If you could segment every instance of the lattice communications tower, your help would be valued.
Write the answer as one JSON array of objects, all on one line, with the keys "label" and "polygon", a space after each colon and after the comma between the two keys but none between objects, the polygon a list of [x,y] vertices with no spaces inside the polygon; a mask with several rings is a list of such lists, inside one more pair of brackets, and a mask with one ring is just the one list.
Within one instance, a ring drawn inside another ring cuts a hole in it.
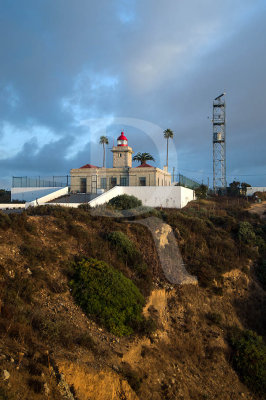
[{"label": "lattice communications tower", "polygon": [[213,102],[213,120],[212,118],[213,126],[213,186],[215,193],[220,189],[226,189],[226,112],[225,93],[223,93],[215,98]]}]

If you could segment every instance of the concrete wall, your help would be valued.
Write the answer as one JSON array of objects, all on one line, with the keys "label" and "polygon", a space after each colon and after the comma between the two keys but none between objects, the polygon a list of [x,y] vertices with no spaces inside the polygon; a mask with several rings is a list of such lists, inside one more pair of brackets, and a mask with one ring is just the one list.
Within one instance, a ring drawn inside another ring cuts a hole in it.
[{"label": "concrete wall", "polygon": [[266,192],[266,187],[247,187],[247,196],[251,196],[256,192]]},{"label": "concrete wall", "polygon": [[18,188],[11,188],[11,201],[17,201],[15,200],[30,202],[54,192],[58,190],[60,188],[56,187],[38,187],[34,188],[30,187],[20,187]]},{"label": "concrete wall", "polygon": [[0,210],[15,209],[25,209],[25,204],[21,203],[19,204],[11,203],[7,203],[5,204],[0,204]]},{"label": "concrete wall", "polygon": [[31,206],[35,206],[42,205],[59,197],[64,195],[68,194],[69,190],[68,186],[64,188],[58,189],[47,195],[39,198],[36,200],[29,202],[27,202],[25,207],[27,208]]},{"label": "concrete wall", "polygon": [[181,208],[185,206],[188,202],[195,199],[194,191],[190,189],[179,186],[151,187],[140,187],[116,187],[107,192],[93,200],[89,202],[89,205],[93,207],[106,203],[112,198],[118,195],[125,194],[129,195],[133,195],[142,201],[143,205],[152,207],[175,208]]}]

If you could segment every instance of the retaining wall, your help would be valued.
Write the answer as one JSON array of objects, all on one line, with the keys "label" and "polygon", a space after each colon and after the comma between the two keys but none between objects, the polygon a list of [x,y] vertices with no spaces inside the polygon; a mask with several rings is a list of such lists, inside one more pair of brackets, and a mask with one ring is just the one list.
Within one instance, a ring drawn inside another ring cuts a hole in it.
[{"label": "retaining wall", "polygon": [[58,189],[47,195],[39,198],[33,201],[29,202],[27,202],[25,208],[27,208],[31,206],[36,206],[46,204],[46,203],[55,199],[61,196],[68,194],[70,188],[66,187],[58,190]]}]

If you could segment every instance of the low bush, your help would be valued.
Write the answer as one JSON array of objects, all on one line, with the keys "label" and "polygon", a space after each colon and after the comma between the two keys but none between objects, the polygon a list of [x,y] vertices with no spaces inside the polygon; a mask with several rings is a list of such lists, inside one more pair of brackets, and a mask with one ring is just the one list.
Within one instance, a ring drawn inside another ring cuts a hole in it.
[{"label": "low bush", "polygon": [[266,259],[265,259],[261,261],[260,261],[258,265],[255,270],[256,272],[256,274],[260,282],[266,291]]},{"label": "low bush", "polygon": [[67,232],[72,236],[79,242],[84,242],[89,240],[89,234],[87,230],[86,230],[81,226],[74,222],[70,221],[67,225]]},{"label": "low bush", "polygon": [[91,206],[87,203],[83,203],[82,205],[81,203],[78,207],[78,209],[89,212],[91,210]]},{"label": "low bush", "polygon": [[131,334],[141,321],[145,321],[142,315],[142,308],[144,304],[144,299],[139,290],[133,283],[120,272],[103,262],[95,259],[83,259],[76,263],[74,276],[70,283],[73,295],[78,305],[81,306],[85,313],[93,317],[115,335],[121,336]]},{"label": "low bush", "polygon": [[7,229],[11,226],[11,221],[9,217],[9,215],[5,214],[1,211],[0,212],[0,229],[6,230]]},{"label": "low bush", "polygon": [[238,328],[233,328],[229,333],[229,342],[232,348],[232,362],[233,366],[236,370],[245,384],[252,390],[265,398],[266,394],[266,345],[262,338],[254,332],[250,330],[242,330]]},{"label": "low bush", "polygon": [[222,316],[220,314],[216,313],[214,313],[210,312],[206,314],[206,318],[212,323],[218,325],[220,325],[222,321]]},{"label": "low bush", "polygon": [[151,286],[152,282],[152,278],[151,271],[149,270],[147,265],[144,261],[142,255],[131,240],[124,233],[120,231],[115,231],[107,234],[107,239],[110,243],[112,248],[115,249],[116,253],[120,260],[128,266],[134,274],[134,278],[132,278],[134,282],[139,288],[144,295],[147,295],[150,291]]},{"label": "low bush", "polygon": [[125,194],[121,195],[120,195],[113,198],[108,202],[108,206],[109,205],[115,208],[115,209],[126,210],[139,207],[142,206],[142,202],[134,196],[130,196]]},{"label": "low bush", "polygon": [[252,226],[249,222],[245,221],[244,222],[240,222],[238,232],[238,238],[240,242],[251,245],[255,243],[256,236]]},{"label": "low bush", "polygon": [[28,379],[28,385],[35,393],[39,394],[43,392],[44,390],[44,381],[43,383],[42,379],[34,377],[34,378],[32,377]]},{"label": "low bush", "polygon": [[57,254],[56,250],[49,248],[42,247],[34,242],[30,243],[24,243],[24,244],[20,246],[20,251],[21,255],[27,259],[30,265],[34,265],[38,264],[42,262],[53,262],[56,258]]},{"label": "low bush", "polygon": [[142,382],[142,378],[138,375],[136,371],[134,371],[130,365],[126,363],[125,363],[122,368],[121,371],[122,374],[127,381],[131,388],[132,388],[137,394],[139,390]]},{"label": "low bush", "polygon": [[59,317],[50,317],[52,316],[43,312],[35,312],[32,317],[31,325],[34,330],[39,332],[43,340],[44,340],[52,344],[58,343],[64,347],[69,348],[75,344],[85,347],[92,348],[93,346],[93,341],[89,339],[88,334],[86,336],[67,320],[63,319]]},{"label": "low bush", "polygon": [[110,242],[111,246],[115,249],[117,254],[125,263],[133,265],[137,264],[142,262],[142,257],[140,253],[136,248],[134,244],[123,232],[119,231],[115,231],[110,233],[107,235],[107,240]]}]

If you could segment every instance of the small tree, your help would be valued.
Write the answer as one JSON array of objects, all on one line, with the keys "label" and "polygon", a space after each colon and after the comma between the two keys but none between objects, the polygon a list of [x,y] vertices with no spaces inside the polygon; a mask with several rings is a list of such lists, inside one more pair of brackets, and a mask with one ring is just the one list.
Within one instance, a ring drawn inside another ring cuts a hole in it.
[{"label": "small tree", "polygon": [[239,196],[240,192],[240,182],[236,181],[234,181],[229,184],[229,189],[230,195],[235,196]]},{"label": "small tree", "polygon": [[243,182],[241,184],[241,191],[242,195],[246,196],[247,192],[247,187],[251,187],[251,185],[247,183]]},{"label": "small tree", "polygon": [[141,163],[142,164],[146,162],[147,161],[152,160],[150,161],[155,161],[155,160],[152,155],[149,155],[151,154],[145,152],[145,153],[138,152],[133,158],[133,161],[137,161]]},{"label": "small tree", "polygon": [[195,193],[197,198],[200,199],[205,199],[207,198],[208,186],[207,186],[203,184],[200,185],[200,186],[195,189]]}]

